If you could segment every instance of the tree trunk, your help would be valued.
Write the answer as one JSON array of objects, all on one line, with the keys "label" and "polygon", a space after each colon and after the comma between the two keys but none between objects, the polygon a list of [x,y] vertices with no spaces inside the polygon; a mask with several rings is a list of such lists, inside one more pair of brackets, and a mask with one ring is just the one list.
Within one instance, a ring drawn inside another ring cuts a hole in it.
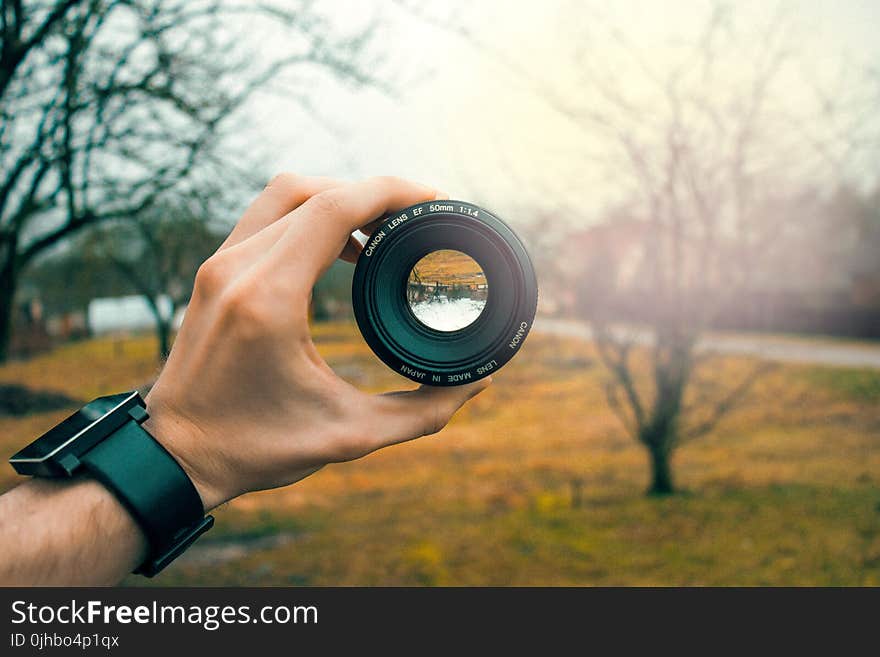
[{"label": "tree trunk", "polygon": [[160,361],[164,362],[170,353],[170,345],[171,321],[163,320],[157,320],[157,335],[159,346],[159,357]]},{"label": "tree trunk", "polygon": [[647,494],[654,496],[661,496],[673,494],[675,490],[672,477],[669,450],[662,448],[657,448],[651,447],[649,450],[651,465],[651,483]]},{"label": "tree trunk", "polygon": [[0,291],[0,363],[7,362],[11,340],[14,309],[14,299],[17,281],[16,244],[13,238],[4,247],[0,253]]},{"label": "tree trunk", "polygon": [[158,355],[160,363],[164,363],[170,353],[170,339],[173,321],[174,311],[173,303],[169,311],[169,317],[164,317],[159,305],[158,296],[154,298],[152,294],[143,294],[144,297],[147,302],[154,317],[158,344]]}]

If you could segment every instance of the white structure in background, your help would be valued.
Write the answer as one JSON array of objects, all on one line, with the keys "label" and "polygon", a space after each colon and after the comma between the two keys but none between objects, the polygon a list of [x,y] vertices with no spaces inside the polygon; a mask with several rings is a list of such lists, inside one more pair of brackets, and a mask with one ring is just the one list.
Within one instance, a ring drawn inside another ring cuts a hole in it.
[{"label": "white structure in background", "polygon": [[[87,311],[87,322],[92,334],[97,335],[119,332],[127,332],[151,330],[155,328],[155,319],[150,307],[143,296],[137,295],[130,296],[92,299],[89,303]],[[166,317],[171,313],[171,303],[167,295],[161,295],[158,300],[160,312]],[[185,308],[181,308],[174,314],[173,329],[178,329],[183,318]]]}]

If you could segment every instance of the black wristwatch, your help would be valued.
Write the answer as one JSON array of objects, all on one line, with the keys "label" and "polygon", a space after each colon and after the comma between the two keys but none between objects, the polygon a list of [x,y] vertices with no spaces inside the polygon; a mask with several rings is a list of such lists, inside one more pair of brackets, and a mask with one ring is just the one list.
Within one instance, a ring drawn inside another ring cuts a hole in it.
[{"label": "black wristwatch", "polygon": [[43,477],[69,477],[86,472],[106,486],[130,512],[145,533],[150,547],[148,558],[135,572],[152,577],[185,551],[198,537],[213,526],[214,517],[204,515],[203,503],[193,483],[172,455],[140,425],[148,418],[145,403],[137,392],[128,392],[95,399],[10,458],[10,463],[19,474]]}]

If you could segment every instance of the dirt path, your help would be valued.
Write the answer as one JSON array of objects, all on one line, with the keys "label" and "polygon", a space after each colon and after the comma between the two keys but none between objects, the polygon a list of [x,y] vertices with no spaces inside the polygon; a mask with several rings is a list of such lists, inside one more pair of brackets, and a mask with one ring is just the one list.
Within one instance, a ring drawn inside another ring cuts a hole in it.
[{"label": "dirt path", "polygon": [[[737,334],[714,333],[704,337],[697,348],[703,351],[757,356],[771,360],[843,367],[880,369],[880,343],[832,338],[764,335],[743,333]],[[591,330],[587,323],[575,320],[544,318],[536,318],[534,329],[539,332],[591,339]],[[639,329],[619,328],[632,336],[635,342],[645,344],[650,342],[649,332]]]}]

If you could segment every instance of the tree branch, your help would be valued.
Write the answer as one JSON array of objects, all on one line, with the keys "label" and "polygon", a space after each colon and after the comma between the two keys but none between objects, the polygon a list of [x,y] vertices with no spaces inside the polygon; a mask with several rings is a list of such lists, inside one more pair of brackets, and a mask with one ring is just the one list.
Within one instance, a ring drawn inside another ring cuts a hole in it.
[{"label": "tree branch", "polygon": [[738,404],[743,400],[760,377],[778,366],[768,361],[763,361],[758,363],[747,375],[722,398],[716,402],[708,418],[690,428],[683,430],[682,435],[683,440],[690,440],[700,437],[713,430],[722,419]]},{"label": "tree branch", "polygon": [[20,41],[20,29],[23,22],[20,4],[16,3],[16,17],[15,24],[19,26],[15,33],[11,35],[15,40],[4,38],[4,45],[0,59],[0,98],[2,100],[18,68],[25,59],[30,51],[43,42],[47,36],[65,16],[69,9],[82,0],[60,0],[55,7],[46,17],[43,22],[25,42]]},{"label": "tree branch", "polygon": [[645,420],[644,406],[635,385],[631,370],[629,358],[632,343],[619,343],[614,341],[606,327],[594,322],[594,340],[601,359],[605,365],[613,374],[623,389],[631,408],[636,429],[639,430],[644,426]]}]

